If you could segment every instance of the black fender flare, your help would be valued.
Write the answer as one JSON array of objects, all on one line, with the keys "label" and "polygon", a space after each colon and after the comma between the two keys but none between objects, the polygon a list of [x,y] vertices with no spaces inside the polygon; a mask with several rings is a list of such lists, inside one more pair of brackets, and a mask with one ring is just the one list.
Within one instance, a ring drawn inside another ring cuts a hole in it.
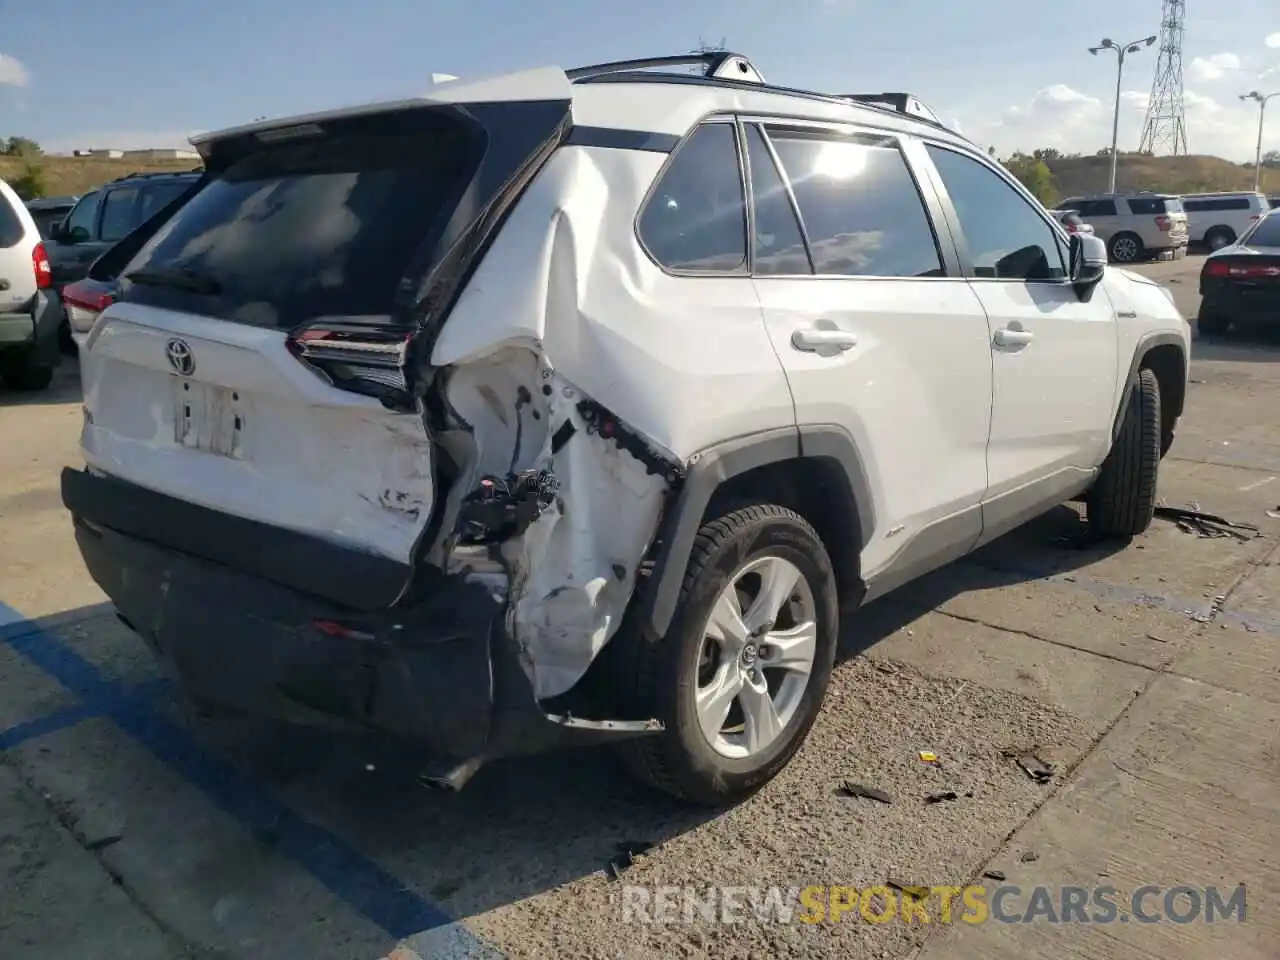
[{"label": "black fender flare", "polygon": [[777,428],[732,439],[705,449],[689,457],[686,476],[673,505],[666,511],[658,534],[659,547],[653,561],[653,571],[642,602],[640,623],[647,626],[653,639],[664,636],[671,624],[695,540],[712,498],[724,483],[751,470],[795,460],[817,461],[838,502],[832,508],[852,511],[855,536],[844,547],[852,553],[852,570],[857,571],[857,560],[873,529],[873,502],[864,462],[850,433],[834,423],[794,427]]},{"label": "black fender flare", "polygon": [[[1113,420],[1112,435],[1113,442],[1118,438],[1129,394],[1136,383],[1145,358],[1153,348],[1166,345],[1178,347],[1183,356],[1184,381],[1190,374],[1190,359],[1185,352],[1185,341],[1180,335],[1171,331],[1161,331],[1142,336],[1135,347],[1127,376],[1121,387]],[[1184,382],[1183,389],[1172,412],[1173,420],[1181,417],[1185,404],[1186,386]]]}]

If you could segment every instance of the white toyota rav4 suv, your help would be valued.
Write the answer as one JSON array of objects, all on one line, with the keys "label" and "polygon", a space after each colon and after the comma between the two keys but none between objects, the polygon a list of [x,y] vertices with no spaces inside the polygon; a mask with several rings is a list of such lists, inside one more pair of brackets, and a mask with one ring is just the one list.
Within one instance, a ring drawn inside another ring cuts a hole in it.
[{"label": "white toyota rav4 suv", "polygon": [[825,697],[843,614],[1081,494],[1099,535],[1141,534],[1152,518],[1158,468],[1184,404],[1189,328],[1161,287],[1107,264],[1100,241],[1066,232],[999,166],[905,95],[829,96],[767,85],[743,57],[718,54],[540,71],[436,87],[421,99],[261,123],[197,138],[206,177],[95,266],[96,279],[118,282],[117,299],[95,320],[82,348],[85,468],[64,471],[62,490],[88,570],[194,699],[289,720],[411,738],[422,743],[427,779],[459,788],[484,760],[563,744],[618,740],[635,773],[690,802],[718,804],[743,798],[778,773],[801,744]]}]

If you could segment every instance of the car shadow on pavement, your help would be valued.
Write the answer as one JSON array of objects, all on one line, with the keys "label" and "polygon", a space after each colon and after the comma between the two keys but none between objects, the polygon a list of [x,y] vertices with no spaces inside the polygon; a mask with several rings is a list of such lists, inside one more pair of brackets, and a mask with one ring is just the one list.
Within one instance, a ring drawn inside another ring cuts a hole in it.
[{"label": "car shadow on pavement", "polygon": [[1082,514],[1072,505],[1064,503],[966,557],[946,566],[867,605],[851,618],[843,632],[838,656],[841,661],[860,655],[899,630],[965,592],[1013,585],[1072,572],[1127,548],[1128,540],[1100,541],[1090,535]]},{"label": "car shadow on pavement", "polygon": [[39,406],[54,406],[70,403],[80,403],[82,399],[82,391],[77,360],[64,357],[55,371],[52,384],[47,389],[36,391],[21,391],[12,389],[0,378],[0,407]]},{"label": "car shadow on pavement", "polygon": [[1280,362],[1280,326],[1234,328],[1224,335],[1202,335],[1192,342],[1192,361]]}]

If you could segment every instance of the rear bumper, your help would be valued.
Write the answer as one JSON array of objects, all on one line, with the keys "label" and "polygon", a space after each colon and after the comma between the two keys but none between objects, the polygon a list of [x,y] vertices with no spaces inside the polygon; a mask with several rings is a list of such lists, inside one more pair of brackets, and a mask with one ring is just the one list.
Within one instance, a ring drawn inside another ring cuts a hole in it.
[{"label": "rear bumper", "polygon": [[35,348],[43,361],[53,364],[59,361],[58,334],[62,319],[61,297],[53,290],[42,290],[37,292],[26,308],[18,312],[0,314],[0,349],[13,348]]},{"label": "rear bumper", "polygon": [[[94,492],[119,499],[121,482],[68,469],[63,472],[63,497],[74,518],[77,543],[91,576],[111,599],[125,623],[143,638],[185,691],[201,699],[250,713],[297,724],[412,739],[441,757],[471,761],[650,733],[638,723],[565,720],[544,713],[522,668],[516,643],[506,634],[502,605],[487,588],[460,578],[445,578],[428,598],[414,605],[364,613],[107,526],[95,519]],[[159,495],[131,487],[139,504]]]},{"label": "rear bumper", "polygon": [[1223,317],[1237,322],[1253,324],[1280,323],[1280,287],[1275,290],[1250,290],[1230,283],[1202,282],[1201,292],[1202,298],[1200,309],[1202,314]]}]

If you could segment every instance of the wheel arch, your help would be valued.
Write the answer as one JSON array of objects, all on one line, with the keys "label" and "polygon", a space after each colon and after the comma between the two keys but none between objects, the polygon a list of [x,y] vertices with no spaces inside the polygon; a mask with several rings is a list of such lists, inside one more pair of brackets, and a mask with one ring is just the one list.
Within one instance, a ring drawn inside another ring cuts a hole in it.
[{"label": "wheel arch", "polygon": [[1173,440],[1174,429],[1184,410],[1188,376],[1188,362],[1184,339],[1175,332],[1161,332],[1148,335],[1140,340],[1134,351],[1127,377],[1120,392],[1112,430],[1112,443],[1119,435],[1128,396],[1143,369],[1151,369],[1156,376],[1161,391],[1161,455],[1166,454]]},{"label": "wheel arch", "polygon": [[856,605],[865,593],[859,558],[872,530],[872,502],[865,464],[850,434],[840,426],[823,424],[771,430],[733,439],[698,452],[690,460],[686,478],[660,529],[652,573],[641,601],[641,620],[653,638],[664,636],[671,623],[697,532],[711,511],[731,502],[751,498],[769,499],[795,510],[814,526],[831,556],[842,606]]}]

